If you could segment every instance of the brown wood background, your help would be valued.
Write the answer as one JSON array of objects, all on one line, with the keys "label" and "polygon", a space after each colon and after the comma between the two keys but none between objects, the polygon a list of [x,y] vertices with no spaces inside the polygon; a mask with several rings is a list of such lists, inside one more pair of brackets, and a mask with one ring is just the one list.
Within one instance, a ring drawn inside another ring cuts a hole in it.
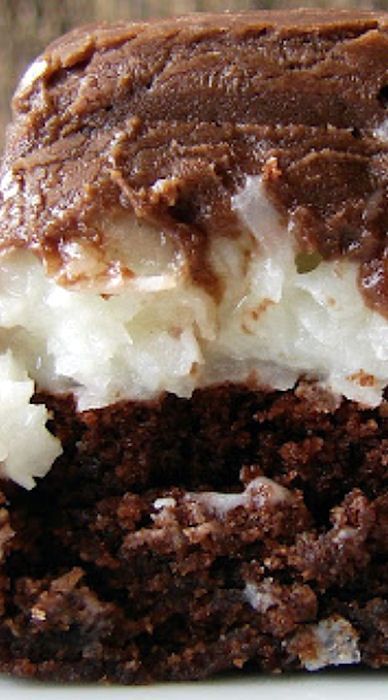
[{"label": "brown wood background", "polygon": [[9,101],[17,80],[27,65],[44,47],[50,40],[78,24],[98,20],[132,19],[163,16],[187,12],[208,10],[219,11],[229,9],[241,10],[258,8],[310,6],[329,7],[358,7],[388,10],[388,0],[205,0],[0,0],[0,150],[2,146],[5,125],[9,118]]}]

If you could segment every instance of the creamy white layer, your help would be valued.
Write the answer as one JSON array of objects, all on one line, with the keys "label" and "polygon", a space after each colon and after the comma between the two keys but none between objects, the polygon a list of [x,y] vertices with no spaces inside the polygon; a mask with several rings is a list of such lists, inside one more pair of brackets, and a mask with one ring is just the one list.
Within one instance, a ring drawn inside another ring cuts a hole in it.
[{"label": "creamy white layer", "polygon": [[[233,205],[241,220],[241,236],[237,239],[215,238],[210,253],[211,265],[225,283],[225,294],[218,304],[205,290],[191,283],[183,257],[176,253],[168,237],[137,222],[117,218],[106,222],[106,247],[100,254],[71,243],[63,253],[67,261],[60,280],[50,279],[32,253],[21,251],[2,257],[0,273],[0,350],[5,354],[2,361],[15,362],[30,387],[23,400],[27,411],[33,386],[56,393],[74,392],[80,410],[108,405],[120,399],[149,399],[165,391],[188,397],[195,388],[223,381],[249,381],[256,385],[283,390],[292,387],[301,375],[314,378],[334,393],[373,407],[379,404],[388,379],[388,321],[366,306],[357,285],[357,266],[349,261],[323,262],[317,257],[303,262],[308,272],[301,272],[290,231],[282,225],[258,177],[249,177],[243,190],[233,198]],[[27,486],[48,469],[55,456],[50,450],[53,443],[47,431],[50,448],[38,468],[29,455],[12,467],[12,449],[2,456],[4,474]],[[12,409],[5,400],[0,411],[7,415]],[[47,418],[43,408],[40,414],[42,432]],[[25,425],[26,441],[35,429]],[[0,376],[1,386],[9,379]]]},{"label": "creamy white layer", "polygon": [[44,427],[49,416],[46,407],[42,405],[32,405],[30,401],[34,392],[34,382],[28,376],[26,371],[8,351],[0,356],[0,460],[7,476],[26,488],[32,488],[35,484],[33,477],[44,477],[54,461],[62,452],[60,442]]}]

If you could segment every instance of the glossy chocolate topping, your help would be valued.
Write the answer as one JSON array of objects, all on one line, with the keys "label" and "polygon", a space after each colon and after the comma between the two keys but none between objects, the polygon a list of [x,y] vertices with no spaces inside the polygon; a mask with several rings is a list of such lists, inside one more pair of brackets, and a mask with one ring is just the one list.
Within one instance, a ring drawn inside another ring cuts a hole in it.
[{"label": "glossy chocolate topping", "polygon": [[240,224],[231,208],[231,197],[249,174],[262,175],[270,197],[290,225],[302,251],[318,251],[326,259],[346,256],[360,263],[360,282],[369,304],[388,315],[388,13],[287,11],[213,15],[197,15],[157,22],[91,26],[74,31],[50,45],[22,79],[13,102],[14,113],[1,174],[1,247],[26,246],[36,250],[52,271],[60,267],[64,242],[84,240],[100,245],[104,237],[101,213],[125,209],[162,227],[188,256],[193,279],[208,286],[215,283],[207,263],[207,242],[212,234],[234,236]]}]

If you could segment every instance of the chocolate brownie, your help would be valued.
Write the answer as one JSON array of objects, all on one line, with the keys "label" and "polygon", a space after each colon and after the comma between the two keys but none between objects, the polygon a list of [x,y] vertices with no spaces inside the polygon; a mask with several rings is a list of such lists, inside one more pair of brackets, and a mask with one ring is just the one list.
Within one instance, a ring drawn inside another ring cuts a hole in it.
[{"label": "chocolate brownie", "polygon": [[203,678],[228,669],[278,671],[349,665],[383,668],[388,663],[388,247],[388,13],[302,10],[192,15],[155,22],[87,26],[58,39],[31,65],[16,90],[0,178],[0,671],[35,679],[132,683]]}]

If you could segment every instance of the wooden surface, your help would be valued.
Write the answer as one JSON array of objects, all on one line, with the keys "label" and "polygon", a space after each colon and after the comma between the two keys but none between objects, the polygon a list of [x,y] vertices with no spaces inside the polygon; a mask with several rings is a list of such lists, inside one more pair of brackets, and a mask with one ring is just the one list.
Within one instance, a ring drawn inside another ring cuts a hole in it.
[{"label": "wooden surface", "polygon": [[5,125],[9,118],[9,101],[18,78],[28,64],[44,47],[52,39],[78,24],[98,20],[132,19],[163,16],[187,12],[208,10],[219,11],[227,9],[243,10],[255,8],[311,6],[332,7],[354,7],[388,9],[388,0],[298,0],[222,0],[0,0],[0,150],[2,146]]}]

